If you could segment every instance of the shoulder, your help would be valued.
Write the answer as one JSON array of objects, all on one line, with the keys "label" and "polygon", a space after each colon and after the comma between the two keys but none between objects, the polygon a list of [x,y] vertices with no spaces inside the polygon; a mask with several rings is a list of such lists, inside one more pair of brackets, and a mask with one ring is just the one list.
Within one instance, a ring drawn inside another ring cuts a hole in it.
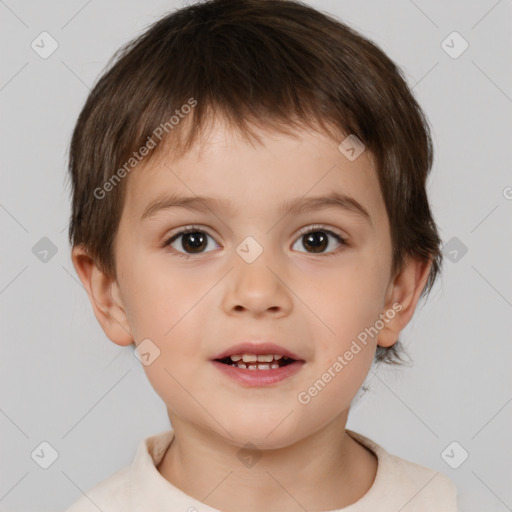
[{"label": "shoulder", "polygon": [[110,512],[127,510],[129,506],[130,494],[130,473],[131,467],[127,466],[119,470],[106,479],[97,484],[85,493],[68,508],[65,512],[98,512],[98,510],[109,510]]},{"label": "shoulder", "polygon": [[434,509],[438,512],[453,512],[457,511],[457,491],[455,485],[447,476],[442,473],[388,453],[389,461],[388,467],[389,477],[395,488],[409,508],[405,507],[404,512],[410,509],[418,512],[429,511]]},{"label": "shoulder", "polygon": [[359,434],[349,431],[350,435],[366,447],[375,453],[378,459],[378,465],[377,474],[373,485],[368,494],[369,498],[383,500],[390,510],[394,507],[405,512],[425,512],[435,510],[439,512],[457,512],[457,490],[452,480],[442,473],[413,462],[404,459],[386,451],[382,446]]},{"label": "shoulder", "polygon": [[97,484],[86,492],[64,512],[97,512],[101,510],[112,512],[126,512],[133,509],[132,504],[145,499],[143,495],[153,489],[156,481],[157,487],[162,484],[162,479],[156,468],[173,438],[173,430],[167,430],[145,438],[139,442],[134,458],[131,464],[120,469],[109,477]]}]

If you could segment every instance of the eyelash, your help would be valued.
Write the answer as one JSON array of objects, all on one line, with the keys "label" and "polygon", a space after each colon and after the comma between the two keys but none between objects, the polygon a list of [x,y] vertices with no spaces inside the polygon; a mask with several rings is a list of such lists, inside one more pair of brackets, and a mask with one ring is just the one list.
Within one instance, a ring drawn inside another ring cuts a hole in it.
[{"label": "eyelash", "polygon": [[[300,238],[307,234],[318,231],[321,231],[332,236],[343,246],[349,246],[347,239],[329,229],[321,225],[313,225],[307,228],[304,228],[299,231],[298,238]],[[168,247],[173,242],[181,236],[190,233],[199,232],[204,233],[208,236],[213,237],[200,226],[196,225],[191,225],[174,234],[163,243],[162,247]],[[176,255],[185,259],[189,259],[194,256],[200,255],[202,253],[194,254],[189,254],[181,252],[171,248]],[[318,253],[325,257],[329,256],[338,255],[338,250],[333,250],[325,253]],[[314,253],[306,253],[309,254],[316,254]]]}]

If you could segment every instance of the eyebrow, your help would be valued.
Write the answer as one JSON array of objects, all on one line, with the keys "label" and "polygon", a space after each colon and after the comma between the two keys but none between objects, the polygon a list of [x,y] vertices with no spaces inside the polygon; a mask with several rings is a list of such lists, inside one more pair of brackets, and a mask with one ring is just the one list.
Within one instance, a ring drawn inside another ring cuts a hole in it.
[{"label": "eyebrow", "polygon": [[[305,213],[324,208],[335,207],[357,214],[364,218],[369,224],[373,225],[372,218],[366,208],[359,203],[356,199],[333,190],[329,195],[310,197],[301,197],[286,201],[282,203],[279,208],[279,214],[298,214]],[[176,195],[172,195],[156,199],[147,205],[139,221],[141,221],[154,215],[159,211],[177,208],[183,208],[202,212],[226,210],[231,214],[233,210],[232,203],[228,200],[210,197],[198,196],[193,196],[189,197]]]}]

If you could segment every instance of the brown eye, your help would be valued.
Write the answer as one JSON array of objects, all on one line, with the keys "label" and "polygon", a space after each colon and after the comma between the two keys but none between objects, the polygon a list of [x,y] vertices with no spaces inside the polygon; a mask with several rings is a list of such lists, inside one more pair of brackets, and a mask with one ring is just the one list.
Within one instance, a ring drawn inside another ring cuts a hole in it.
[{"label": "brown eye", "polygon": [[202,230],[194,229],[188,229],[180,232],[172,236],[165,244],[165,247],[169,245],[182,256],[185,256],[193,254],[200,254],[204,252],[210,252],[205,250],[208,246],[208,239],[214,240],[211,236]]},{"label": "brown eye", "polygon": [[307,249],[311,248],[313,252],[323,252],[327,248],[328,244],[328,237],[324,232],[320,231],[316,231],[304,235],[302,241],[303,247]]},{"label": "brown eye", "polygon": [[190,248],[190,252],[197,253],[203,251],[207,244],[205,234],[201,232],[191,232],[183,235],[181,241],[181,246],[184,250],[188,251]]},{"label": "brown eye", "polygon": [[[336,241],[341,246],[347,245],[346,240],[338,234],[318,226],[320,227],[313,227],[306,231],[301,232],[301,235],[295,244],[300,243],[300,246],[310,253],[315,254],[321,254],[325,253],[328,254],[335,253],[336,245]],[[333,242],[330,241],[331,237],[335,240],[333,249]],[[329,246],[330,250],[326,251]]]}]

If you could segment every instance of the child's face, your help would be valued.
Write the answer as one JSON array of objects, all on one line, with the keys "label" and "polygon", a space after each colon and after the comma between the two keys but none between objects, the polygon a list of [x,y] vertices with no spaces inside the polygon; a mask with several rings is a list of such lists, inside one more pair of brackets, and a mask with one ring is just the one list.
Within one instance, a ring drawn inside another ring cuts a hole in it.
[{"label": "child's face", "polygon": [[[111,314],[126,330],[103,326],[113,341],[123,345],[150,339],[161,354],[144,369],[157,394],[164,400],[170,416],[217,434],[232,443],[244,445],[249,439],[262,447],[281,447],[301,439],[335,420],[346,421],[350,403],[367,375],[378,342],[389,347],[406,321],[397,314],[375,337],[370,336],[349,362],[343,356],[362,332],[375,324],[397,299],[391,274],[392,254],[389,223],[375,170],[368,150],[352,162],[339,151],[337,142],[310,131],[301,131],[298,138],[272,133],[262,134],[264,146],[252,146],[217,123],[208,140],[178,161],[162,158],[132,172],[127,185],[125,202],[115,246],[118,282],[113,283]],[[247,386],[224,374],[211,359],[232,345],[248,340],[271,341],[298,355],[305,361],[296,373],[273,385]],[[290,214],[280,206],[296,200],[306,205],[312,198],[335,193],[354,199],[368,212],[369,218],[355,209],[327,206]],[[180,207],[159,209],[143,219],[147,206],[172,194],[182,197],[211,197],[219,200],[219,206],[211,204],[211,211]],[[247,237],[251,237],[251,256],[257,243],[263,252],[250,263],[236,251]],[[165,247],[163,242],[193,223],[205,238],[181,236]],[[346,360],[341,371],[332,371],[339,355]],[[317,239],[298,234],[302,227],[317,233]],[[348,246],[341,245],[329,230],[347,239]],[[307,392],[319,379],[323,381],[319,392]],[[331,378],[321,376],[331,368]]]}]

